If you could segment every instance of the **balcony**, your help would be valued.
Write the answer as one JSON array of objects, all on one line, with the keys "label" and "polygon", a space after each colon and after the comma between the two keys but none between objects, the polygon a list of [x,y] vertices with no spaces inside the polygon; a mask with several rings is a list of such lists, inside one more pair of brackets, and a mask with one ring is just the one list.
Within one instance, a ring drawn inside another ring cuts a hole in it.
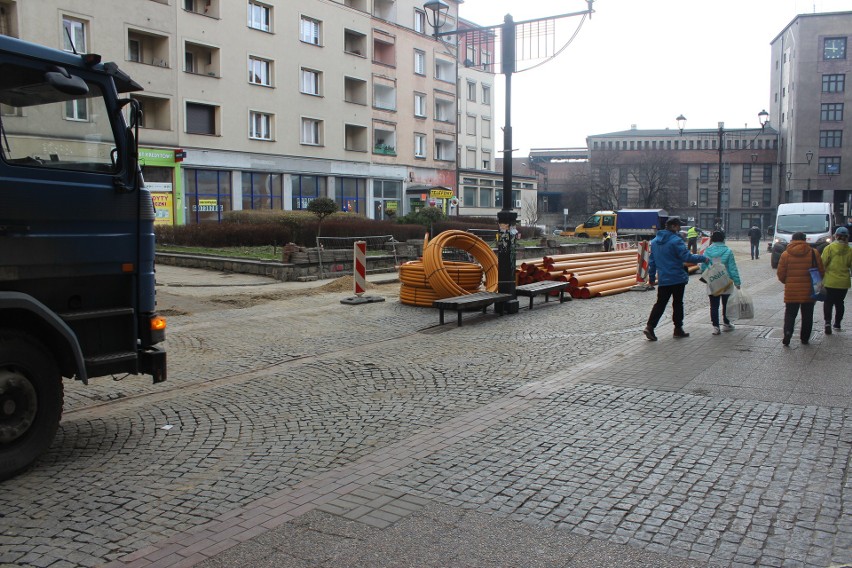
[{"label": "balcony", "polygon": [[374,148],[373,153],[376,154],[391,156],[397,156],[396,152],[395,147],[384,144],[377,144]]},{"label": "balcony", "polygon": [[362,33],[347,29],[344,29],[344,52],[349,54],[366,57],[366,35]]},{"label": "balcony", "polygon": [[345,102],[362,105],[367,105],[368,101],[367,92],[367,81],[351,77],[344,77],[344,98]]},{"label": "balcony", "polygon": [[368,147],[368,128],[364,126],[345,124],[344,126],[345,144],[345,150],[349,151],[366,152]]},{"label": "balcony", "polygon": [[185,62],[184,71],[191,74],[204,75],[215,77],[220,77],[220,52],[219,48],[190,42],[185,42]]},{"label": "balcony", "polygon": [[127,60],[138,63],[163,67],[169,67],[169,38],[166,36],[130,29],[127,37],[128,55]]}]

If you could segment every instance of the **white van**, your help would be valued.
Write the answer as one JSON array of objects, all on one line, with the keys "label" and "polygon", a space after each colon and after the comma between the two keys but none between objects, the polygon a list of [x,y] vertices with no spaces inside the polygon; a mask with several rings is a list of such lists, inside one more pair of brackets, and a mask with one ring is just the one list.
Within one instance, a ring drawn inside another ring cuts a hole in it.
[{"label": "white van", "polygon": [[806,241],[819,252],[831,242],[835,223],[833,210],[831,203],[819,203],[787,203],[779,205],[775,223],[771,259],[771,267],[776,269],[780,257],[789,243],[794,232],[804,232],[806,236]]}]

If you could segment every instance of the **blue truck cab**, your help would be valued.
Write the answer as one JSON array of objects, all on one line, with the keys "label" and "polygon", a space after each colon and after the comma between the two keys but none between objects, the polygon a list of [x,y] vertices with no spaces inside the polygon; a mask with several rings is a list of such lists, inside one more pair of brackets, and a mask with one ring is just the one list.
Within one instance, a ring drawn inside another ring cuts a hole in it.
[{"label": "blue truck cab", "polygon": [[150,375],[155,383],[166,380],[166,353],[159,345],[165,338],[165,320],[156,314],[154,266],[154,209],[150,193],[144,187],[137,162],[139,105],[122,94],[142,89],[112,63],[100,63],[100,56],[61,51],[0,35],[0,480],[26,470],[49,446],[57,431],[63,404],[63,377],[86,382],[95,377],[119,374]]}]

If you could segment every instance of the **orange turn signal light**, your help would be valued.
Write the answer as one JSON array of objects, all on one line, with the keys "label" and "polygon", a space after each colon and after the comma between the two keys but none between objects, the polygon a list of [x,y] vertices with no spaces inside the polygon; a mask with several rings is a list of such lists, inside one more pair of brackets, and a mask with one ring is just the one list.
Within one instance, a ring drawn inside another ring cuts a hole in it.
[{"label": "orange turn signal light", "polygon": [[160,331],[165,330],[167,325],[166,321],[167,320],[163,317],[158,316],[151,319],[150,321],[151,331]]}]

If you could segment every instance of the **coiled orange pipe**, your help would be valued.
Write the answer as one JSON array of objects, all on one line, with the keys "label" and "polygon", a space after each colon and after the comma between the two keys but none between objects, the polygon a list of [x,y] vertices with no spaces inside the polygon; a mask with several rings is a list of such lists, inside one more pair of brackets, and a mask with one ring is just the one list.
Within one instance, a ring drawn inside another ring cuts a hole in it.
[{"label": "coiled orange pipe", "polygon": [[455,283],[447,270],[447,265],[443,259],[443,248],[454,248],[466,251],[474,257],[481,267],[485,275],[485,289],[490,292],[496,292],[498,287],[498,259],[488,244],[480,238],[464,231],[450,230],[441,233],[437,236],[432,238],[424,249],[423,258],[426,275],[430,285],[440,298],[445,298],[465,295],[471,293]]}]

